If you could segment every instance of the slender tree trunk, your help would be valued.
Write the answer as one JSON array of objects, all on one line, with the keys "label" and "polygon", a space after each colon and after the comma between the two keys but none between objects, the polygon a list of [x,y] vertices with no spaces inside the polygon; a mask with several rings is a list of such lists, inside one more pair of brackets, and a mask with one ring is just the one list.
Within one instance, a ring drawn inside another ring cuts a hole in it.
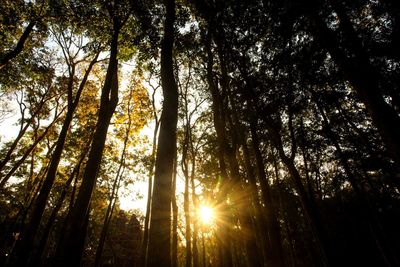
[{"label": "slender tree trunk", "polygon": [[[253,206],[248,214],[255,214],[253,220],[249,220],[253,226],[254,237],[258,244],[258,248],[261,252],[258,262],[250,262],[251,266],[255,264],[262,265],[262,263],[267,261],[271,258],[266,255],[271,252],[268,230],[270,231],[266,222],[258,196],[258,192],[257,183],[250,157],[250,153],[246,141],[246,135],[243,126],[239,121],[237,110],[237,105],[230,92],[229,97],[232,109],[232,117],[234,122],[231,123],[233,131],[231,132],[237,137],[234,137],[241,146],[243,153],[243,159],[246,172],[246,177],[249,182],[242,181],[242,192],[246,192],[245,195],[248,200],[244,201],[245,205]],[[252,249],[257,248],[255,245]]]},{"label": "slender tree trunk", "polygon": [[[99,240],[98,245],[96,250],[94,266],[95,267],[101,266],[101,260],[108,231],[112,218],[115,207],[116,202],[118,197],[118,193],[122,177],[123,169],[122,171],[122,166],[124,162],[124,157],[122,154],[121,156],[119,168],[117,172],[116,177],[114,181],[111,195],[109,199],[109,205],[108,205],[104,219],[103,226],[101,231]],[[122,153],[125,154],[125,152]]]},{"label": "slender tree trunk", "polygon": [[[213,54],[211,50],[211,41],[212,39],[210,29],[206,41],[207,59],[207,81],[212,97],[212,106],[214,127],[216,131],[218,143],[218,149],[217,153],[221,178],[221,192],[218,197],[218,201],[217,205],[220,206],[220,216],[221,222],[218,226],[217,240],[220,254],[219,258],[220,262],[220,266],[227,267],[232,266],[231,242],[229,234],[229,224],[226,224],[229,220],[230,215],[225,212],[226,208],[226,196],[229,185],[227,170],[227,168],[224,157],[225,145],[221,140],[226,140],[225,136],[224,125],[222,121],[221,99],[217,86],[214,81],[214,77],[212,68],[213,64]],[[209,29],[212,27],[209,24]]]},{"label": "slender tree trunk", "polygon": [[187,160],[187,155],[188,137],[189,133],[186,131],[189,131],[190,126],[188,125],[184,128],[186,128],[185,138],[183,146],[182,157],[182,169],[184,174],[185,180],[184,203],[185,225],[186,250],[185,266],[187,267],[191,267],[192,258],[191,241],[191,217],[190,213],[189,192],[189,184],[190,180],[188,167]]},{"label": "slender tree trunk", "polygon": [[[266,256],[272,251],[269,245],[269,230],[270,232],[269,226],[266,221],[266,217],[258,196],[258,191],[256,177],[254,173],[253,168],[250,157],[250,152],[246,142],[246,139],[243,128],[243,124],[235,127],[238,133],[240,141],[240,146],[242,147],[244,164],[246,172],[246,177],[248,180],[248,184],[244,183],[245,190],[249,196],[251,200],[252,208],[252,214],[254,214],[253,224],[255,225],[256,233],[256,238],[260,252],[260,262],[267,262],[271,257]],[[239,125],[237,120],[236,124]]]},{"label": "slender tree trunk", "polygon": [[109,200],[109,205],[108,205],[104,219],[103,227],[100,236],[98,245],[96,250],[94,267],[100,266],[103,250],[108,230],[112,217],[116,202],[118,198],[118,193],[120,186],[124,169],[126,154],[128,147],[128,142],[130,137],[132,125],[132,103],[131,103],[133,96],[133,92],[132,88],[129,92],[129,99],[127,107],[127,111],[128,119],[127,124],[125,128],[125,135],[124,139],[122,152],[119,160],[119,164],[115,179],[113,185],[112,191]]},{"label": "slender tree trunk", "polygon": [[[32,189],[25,198],[26,205],[22,206],[14,220],[13,224],[11,228],[13,233],[18,233],[18,235],[16,236],[13,244],[9,251],[9,256],[7,257],[5,267],[15,263],[15,259],[13,258],[15,254],[15,250],[20,233],[24,230],[23,227],[28,216],[30,210],[40,189],[44,179],[44,176],[47,172],[47,166],[43,166],[39,172],[36,179],[37,180],[34,184]],[[53,150],[55,145],[49,149],[49,154],[51,154]]]},{"label": "slender tree trunk", "polygon": [[80,167],[87,154],[90,144],[84,151],[81,155],[79,160],[77,164],[73,170],[69,178],[66,182],[62,192],[58,200],[56,205],[52,211],[50,216],[43,231],[41,238],[33,256],[30,265],[33,266],[40,266],[42,257],[44,253],[50,232],[55,221],[57,215],[61,208],[72,182],[77,175],[78,177],[79,173]]},{"label": "slender tree trunk", "polygon": [[[149,233],[149,226],[151,210],[151,205],[153,182],[155,159],[157,144],[157,136],[159,127],[159,123],[157,117],[155,117],[155,128],[153,133],[153,137],[151,159],[151,165],[150,163],[148,178],[149,176],[148,186],[147,197],[148,195],[146,210],[143,239],[142,241],[139,262],[139,266],[147,266],[147,259],[146,259],[148,243]],[[153,109],[155,109],[154,100],[153,96]]]},{"label": "slender tree trunk", "polygon": [[[266,226],[267,236],[267,247],[266,256],[267,266],[285,266],[285,261],[283,255],[283,248],[281,239],[280,228],[278,220],[278,214],[277,214],[275,201],[272,199],[271,188],[269,184],[267,175],[265,171],[264,160],[260,148],[260,142],[257,130],[258,126],[256,113],[255,104],[249,93],[244,92],[247,102],[247,108],[252,148],[255,158],[256,170],[261,189],[261,194],[263,201],[266,206],[264,213],[266,220],[267,228]],[[245,65],[245,58],[243,58],[243,62],[239,68],[246,82],[246,87],[251,86],[247,71],[244,67]],[[247,91],[253,90],[253,88],[244,88]]]},{"label": "slender tree trunk", "polygon": [[[193,221],[193,237],[192,248],[193,254],[192,252],[193,263],[193,267],[199,267],[199,256],[197,243],[198,237],[198,221],[196,217],[195,217]],[[193,151],[192,152],[192,159],[193,157],[192,166],[192,171],[191,175],[190,180],[192,191],[192,202],[195,210],[199,209],[198,208],[198,202],[197,198],[195,185],[194,181],[195,175],[195,159]]]},{"label": "slender tree trunk", "polygon": [[29,261],[29,256],[36,237],[37,231],[47,203],[48,198],[56,176],[58,167],[62,154],[67,136],[74,113],[79,102],[80,96],[84,88],[90,72],[97,59],[98,53],[90,64],[79,87],[74,99],[72,99],[73,81],[75,77],[75,67],[73,64],[69,79],[68,92],[69,104],[66,116],[56,143],[57,143],[50,162],[48,171],[38,196],[33,206],[31,219],[25,230],[22,234],[22,236],[16,247],[16,258],[17,256],[16,266],[26,266]]},{"label": "slender tree trunk", "polygon": [[150,161],[151,161],[149,168],[148,179],[149,179],[148,183],[146,211],[145,217],[143,238],[141,246],[139,259],[138,266],[147,266],[147,257],[146,259],[147,254],[149,234],[149,223],[150,221],[152,196],[154,169],[156,155],[157,145],[157,137],[160,123],[158,117],[156,107],[155,99],[156,89],[158,88],[153,88],[152,98],[151,102],[153,111],[153,117],[155,125],[153,133],[152,144],[152,149]]},{"label": "slender tree trunk", "polygon": [[[184,138],[182,143],[182,147],[181,168],[185,179],[184,192],[184,204],[185,226],[186,251],[185,264],[186,267],[191,267],[192,263],[191,233],[191,218],[190,209],[189,190],[189,186],[190,182],[188,161],[189,143],[191,140],[190,136],[191,126],[190,117],[188,109],[187,89],[181,93],[183,99],[184,105],[184,116],[185,120],[184,131]],[[193,158],[192,156],[192,160],[196,160]]]},{"label": "slender tree trunk", "polygon": [[119,162],[119,165],[114,182],[110,198],[109,197],[109,202],[104,219],[103,226],[101,231],[98,245],[96,250],[94,267],[98,267],[101,263],[101,259],[108,230],[112,217],[113,212],[118,194],[119,189],[123,171],[123,167],[125,160],[127,147],[128,143],[131,124],[131,119],[129,119],[127,129],[126,136],[125,136],[123,148]]},{"label": "slender tree trunk", "polygon": [[149,246],[147,260],[149,267],[158,267],[160,266],[171,267],[171,202],[173,167],[173,158],[176,153],[176,135],[178,102],[178,91],[174,76],[172,55],[174,39],[175,0],[165,0],[166,12],[166,16],[164,26],[164,36],[162,41],[161,54],[161,80],[164,98],[163,107],[160,123],[160,129],[155,167],[155,171],[154,186],[152,198],[151,219],[149,237]]},{"label": "slender tree trunk", "polygon": [[334,262],[333,257],[327,236],[314,199],[309,196],[306,191],[302,182],[302,179],[294,163],[293,157],[289,157],[285,154],[281,138],[277,132],[272,127],[268,126],[268,129],[274,140],[275,145],[283,162],[287,168],[290,174],[296,189],[299,195],[302,206],[307,219],[316,239],[320,246],[321,262],[326,266],[334,266]]},{"label": "slender tree trunk", "polygon": [[100,107],[96,127],[94,134],[93,141],[89,154],[87,163],[84,171],[82,183],[75,203],[68,215],[68,220],[63,238],[57,248],[55,260],[56,266],[65,267],[79,266],[82,255],[82,250],[87,230],[87,224],[90,208],[90,202],[96,182],[105,144],[109,124],[118,102],[118,62],[117,58],[118,46],[118,36],[121,25],[118,19],[114,16],[113,21],[114,26],[111,44],[111,49],[110,59],[104,84],[102,90]]},{"label": "slender tree trunk", "polygon": [[171,265],[173,267],[177,267],[178,265],[178,208],[176,200],[176,190],[177,174],[176,169],[177,171],[177,157],[175,154],[174,165],[173,178],[172,187],[173,185],[172,194],[172,211],[173,215],[172,226],[172,236]]},{"label": "slender tree trunk", "polygon": [[[246,190],[250,188],[244,187],[239,171],[239,167],[236,156],[237,139],[235,135],[236,129],[233,129],[231,139],[232,137],[232,145],[228,144],[227,139],[222,137],[217,133],[217,137],[224,148],[223,153],[227,157],[231,183],[231,188],[229,190],[233,192],[241,192],[245,193],[233,202],[237,207],[239,211],[239,218],[243,233],[244,243],[245,241],[246,257],[248,266],[260,266],[261,264],[256,242],[256,238],[254,226],[252,223],[251,214],[248,208],[251,204],[250,197],[251,193]],[[222,93],[230,94],[231,93],[229,89],[228,70],[225,62],[224,47],[224,33],[222,29],[221,31],[214,34],[216,43],[221,70],[221,81]],[[220,121],[219,123],[224,136],[227,136],[226,133],[224,117],[225,115],[224,101],[220,102],[221,112]],[[219,91],[213,94],[213,102],[223,98],[220,97],[214,98],[214,97]],[[229,115],[227,115],[229,122],[231,119]]]},{"label": "slender tree trunk", "polygon": [[[303,121],[301,119],[300,130],[300,134],[299,132],[300,138],[300,145],[301,155],[303,159],[304,171],[304,173],[306,181],[308,193],[310,197],[314,197],[315,195],[315,191],[310,178],[308,164],[308,157],[307,150],[305,142],[306,142],[305,138],[304,127]],[[320,199],[322,198],[322,194],[318,194],[318,195]]]},{"label": "slender tree trunk", "polygon": [[52,211],[48,220],[45,226],[41,237],[38,246],[35,248],[34,253],[30,262],[29,265],[34,266],[40,266],[41,262],[41,259],[45,249],[47,242],[49,236],[53,225],[56,219],[56,217],[64,202],[69,187],[76,174],[76,168],[74,168],[74,170],[71,174],[65,185],[65,186],[58,200],[56,205]]}]

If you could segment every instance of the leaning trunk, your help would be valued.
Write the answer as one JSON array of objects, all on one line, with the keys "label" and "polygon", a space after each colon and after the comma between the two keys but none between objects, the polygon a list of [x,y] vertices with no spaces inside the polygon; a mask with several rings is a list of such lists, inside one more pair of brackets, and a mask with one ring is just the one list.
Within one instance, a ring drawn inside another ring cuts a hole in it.
[{"label": "leaning trunk", "polygon": [[119,29],[119,22],[114,17],[114,31],[112,36],[110,62],[108,67],[105,82],[102,91],[100,108],[92,145],[84,173],[82,183],[75,204],[70,211],[64,235],[58,246],[56,253],[56,260],[57,266],[79,266],[82,254],[82,250],[85,238],[91,197],[95,186],[98,172],[102,157],[106,139],[108,127],[118,101],[118,80],[117,73],[118,69],[117,50]]}]

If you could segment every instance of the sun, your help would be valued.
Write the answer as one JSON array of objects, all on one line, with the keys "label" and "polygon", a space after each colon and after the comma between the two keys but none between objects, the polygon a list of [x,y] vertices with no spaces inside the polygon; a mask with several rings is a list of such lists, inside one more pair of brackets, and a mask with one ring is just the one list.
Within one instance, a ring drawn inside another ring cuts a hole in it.
[{"label": "sun", "polygon": [[201,206],[199,209],[199,217],[202,223],[207,225],[211,224],[214,220],[215,214],[214,215],[214,211],[211,207],[205,206]]}]

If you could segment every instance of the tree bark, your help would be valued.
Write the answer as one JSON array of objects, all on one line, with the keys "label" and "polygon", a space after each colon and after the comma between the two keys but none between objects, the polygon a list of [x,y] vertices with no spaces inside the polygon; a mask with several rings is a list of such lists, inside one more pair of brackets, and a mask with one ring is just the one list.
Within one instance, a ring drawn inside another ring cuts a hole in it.
[{"label": "tree bark", "polygon": [[[275,202],[272,197],[271,190],[265,170],[264,160],[260,148],[260,142],[257,130],[258,128],[258,123],[256,113],[255,104],[253,100],[247,92],[243,92],[246,97],[248,117],[251,139],[252,150],[255,157],[256,171],[261,190],[261,196],[266,207],[264,210],[264,215],[266,219],[267,243],[267,247],[266,256],[267,266],[285,266],[286,264],[283,255],[283,249],[278,219],[278,215]],[[246,82],[246,87],[251,86],[251,82],[249,80],[248,74],[245,68],[245,58],[243,58],[243,62],[239,68]],[[253,88],[244,88],[247,91],[253,90]]]},{"label": "tree bark", "polygon": [[[198,237],[198,222],[197,218],[194,218],[193,223],[193,232],[192,237],[193,235],[192,249],[193,267],[199,267],[199,255],[197,243]],[[195,210],[198,209],[198,202],[194,180],[195,176],[195,160],[193,160],[192,163],[192,170],[190,180],[192,191],[192,202]],[[195,159],[195,155],[193,150],[192,153],[192,158]]]},{"label": "tree bark", "polygon": [[93,141],[89,154],[87,163],[84,171],[82,183],[75,203],[68,215],[68,220],[63,238],[61,239],[56,251],[55,262],[56,266],[64,267],[79,266],[82,255],[82,250],[87,229],[87,222],[89,217],[91,196],[95,186],[105,144],[109,124],[118,102],[118,62],[117,58],[118,46],[118,38],[121,25],[118,19],[114,16],[113,21],[113,31],[110,51],[111,51],[109,63],[105,80],[102,90],[100,107],[96,127],[94,134]]},{"label": "tree bark", "polygon": [[42,235],[40,239],[39,244],[35,250],[35,252],[32,257],[30,264],[30,266],[40,266],[42,257],[45,250],[49,235],[52,227],[56,219],[56,217],[61,208],[72,182],[77,175],[78,177],[79,173],[80,167],[87,154],[89,147],[89,145],[81,155],[79,161],[76,165],[69,178],[66,182],[62,192],[58,200],[56,205],[52,211],[50,216],[43,231]]},{"label": "tree bark", "polygon": [[29,255],[31,251],[47,202],[48,198],[56,176],[58,167],[62,154],[67,136],[74,113],[78,105],[81,94],[84,88],[90,72],[95,62],[96,64],[98,53],[91,62],[78,89],[75,97],[72,101],[73,81],[75,77],[75,67],[73,64],[69,80],[68,90],[69,104],[66,116],[56,143],[56,146],[52,156],[47,174],[37,198],[36,199],[32,209],[32,215],[29,223],[21,236],[20,242],[17,243],[16,250],[16,258],[17,256],[16,266],[26,266],[29,261]]},{"label": "tree bark", "polygon": [[173,267],[177,267],[178,265],[178,208],[176,198],[176,190],[177,174],[176,170],[177,166],[177,156],[175,154],[174,164],[173,177],[172,202],[172,212],[173,216],[172,223],[172,236],[171,265]]},{"label": "tree bark", "polygon": [[229,215],[224,211],[226,207],[226,200],[227,190],[229,187],[228,183],[229,183],[228,179],[227,168],[224,156],[224,151],[226,150],[224,140],[226,140],[225,135],[222,111],[220,95],[217,86],[214,81],[212,66],[213,66],[213,54],[211,50],[211,43],[212,39],[210,30],[211,26],[209,24],[209,30],[206,42],[207,60],[207,80],[212,99],[213,121],[217,136],[218,144],[218,149],[217,153],[221,178],[221,192],[219,193],[217,206],[220,206],[220,217],[221,222],[218,226],[218,230],[217,239],[220,256],[220,266],[227,267],[232,266],[231,240],[229,234]]},{"label": "tree bark", "polygon": [[155,88],[152,94],[152,99],[153,117],[155,121],[155,126],[153,134],[152,143],[151,162],[149,169],[148,178],[149,176],[147,195],[148,196],[146,210],[143,238],[140,251],[139,266],[147,266],[147,257],[146,259],[148,245],[149,231],[149,223],[150,221],[152,196],[153,182],[154,169],[156,153],[157,145],[157,136],[159,128],[159,120],[157,114],[155,103],[155,96],[156,90]]},{"label": "tree bark", "polygon": [[178,91],[174,76],[172,55],[174,39],[175,0],[165,0],[166,12],[166,16],[164,24],[164,36],[162,41],[161,54],[161,80],[164,98],[162,114],[160,121],[160,129],[155,167],[154,187],[152,198],[151,219],[149,237],[149,246],[147,260],[149,267],[158,267],[160,266],[171,267],[171,199],[172,189],[173,159],[176,152],[176,133],[177,121],[178,99]]}]

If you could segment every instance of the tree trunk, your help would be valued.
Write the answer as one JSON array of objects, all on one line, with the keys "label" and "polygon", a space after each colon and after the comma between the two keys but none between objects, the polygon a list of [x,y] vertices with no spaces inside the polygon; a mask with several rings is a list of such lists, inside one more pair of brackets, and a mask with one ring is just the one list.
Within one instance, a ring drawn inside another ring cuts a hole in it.
[{"label": "tree trunk", "polygon": [[[159,123],[157,117],[155,117],[155,128],[153,134],[153,138],[151,158],[151,164],[149,168],[149,172],[148,177],[149,177],[148,186],[148,192],[147,190],[148,195],[145,218],[144,227],[143,239],[142,241],[139,262],[139,266],[147,266],[147,260],[146,258],[148,245],[149,231],[149,226],[151,210],[151,204],[153,183],[154,167],[157,144],[157,135],[159,127]],[[154,100],[154,95],[153,98],[153,109],[155,109]]]},{"label": "tree trunk", "polygon": [[[237,199],[233,198],[233,204],[237,206],[239,213],[239,218],[242,229],[246,252],[246,257],[248,266],[260,266],[261,264],[257,246],[256,243],[256,238],[254,226],[252,223],[252,217],[248,207],[251,206],[249,187],[243,185],[244,183],[239,172],[239,167],[236,156],[237,138],[235,134],[237,130],[231,122],[230,114],[227,114],[223,111],[228,109],[224,107],[224,102],[220,101],[221,113],[219,124],[223,133],[222,136],[227,136],[224,117],[226,115],[233,129],[231,137],[232,141],[232,145],[229,144],[226,138],[221,138],[221,136],[217,134],[217,138],[224,148],[223,152],[227,159],[228,160],[230,186],[229,191],[235,192],[233,195],[237,192],[242,192]],[[222,29],[214,34],[221,70],[221,82],[222,94],[231,94],[229,84],[229,78],[227,72],[228,72],[225,60],[224,47],[224,33]],[[222,97],[218,97],[212,100],[214,101],[218,101],[218,99],[222,99]],[[215,92],[213,96],[220,93],[219,92]]]},{"label": "tree trunk", "polygon": [[172,211],[173,215],[172,226],[172,236],[171,265],[173,267],[177,267],[178,265],[178,208],[176,200],[176,190],[177,174],[176,170],[177,166],[177,157],[175,154],[174,165],[173,176],[172,187],[173,185],[172,194]]},{"label": "tree trunk", "polygon": [[[197,243],[198,237],[198,221],[196,217],[195,217],[193,221],[193,235],[192,233],[193,238],[192,247],[193,267],[199,267],[199,256]],[[191,175],[190,180],[192,191],[192,202],[195,210],[199,209],[198,208],[198,203],[195,186],[194,182],[195,174],[195,158],[194,151],[192,151],[192,159],[193,157],[192,166],[192,171]]]},{"label": "tree trunk", "polygon": [[35,252],[32,257],[32,261],[28,264],[31,266],[40,266],[42,257],[45,250],[48,238],[50,234],[51,229],[56,219],[58,213],[61,208],[71,184],[75,177],[79,175],[80,167],[87,154],[90,144],[84,151],[81,155],[79,161],[73,170],[69,178],[66,182],[62,192],[58,200],[56,205],[52,211],[50,216],[45,226],[40,240]]},{"label": "tree trunk", "polygon": [[[232,266],[231,242],[229,234],[229,222],[229,214],[223,211],[226,209],[226,198],[228,186],[228,178],[227,169],[224,156],[225,146],[223,140],[226,140],[224,128],[224,123],[222,122],[221,99],[218,89],[214,81],[212,66],[213,66],[213,54],[211,50],[211,32],[209,30],[206,44],[207,56],[207,80],[212,99],[213,121],[217,136],[218,144],[218,149],[217,153],[221,178],[221,192],[219,193],[217,206],[220,206],[220,217],[221,222],[218,226],[217,240],[220,254],[219,258],[221,267],[228,267]],[[209,24],[209,29],[212,27]]]},{"label": "tree trunk", "polygon": [[[187,161],[187,156],[189,137],[190,125],[185,125],[185,137],[183,142],[182,155],[181,163],[182,165],[182,169],[185,179],[184,203],[185,225],[186,252],[185,265],[187,267],[191,267],[192,256],[191,243],[191,217],[190,213],[189,192],[189,186],[190,180],[188,166]],[[194,158],[191,159],[194,160]]]},{"label": "tree trunk", "polygon": [[[267,227],[266,226],[267,236],[267,247],[266,256],[267,266],[285,266],[285,261],[283,255],[283,250],[277,211],[275,201],[273,201],[271,193],[271,188],[269,184],[267,175],[265,171],[264,160],[260,148],[260,142],[257,130],[258,126],[256,112],[254,107],[255,103],[248,93],[244,92],[247,102],[247,108],[252,148],[255,158],[256,170],[259,183],[260,183],[262,199],[266,207],[264,211]],[[251,85],[247,72],[245,68],[244,69],[245,64],[243,64],[239,67],[247,86]],[[253,90],[253,88],[245,88],[246,91]]]},{"label": "tree trunk", "polygon": [[52,156],[47,173],[40,191],[38,197],[37,197],[33,206],[31,219],[25,230],[22,234],[21,238],[16,247],[16,258],[17,256],[16,266],[26,266],[29,260],[29,255],[32,249],[40,223],[42,217],[47,203],[48,198],[56,176],[58,167],[64,147],[64,146],[73,116],[79,102],[80,96],[83,90],[91,70],[97,59],[98,53],[90,64],[79,87],[74,99],[69,99],[72,97],[73,83],[75,76],[75,67],[73,64],[68,88],[69,104],[67,113],[60,133],[57,140],[55,149]]},{"label": "tree trunk", "polygon": [[116,201],[118,197],[118,193],[122,176],[126,154],[128,143],[131,124],[131,120],[129,116],[128,124],[126,132],[126,135],[124,139],[123,149],[119,161],[119,165],[113,185],[111,195],[109,199],[109,205],[108,205],[104,219],[103,226],[101,231],[98,245],[96,250],[94,267],[101,266],[101,259],[108,230],[112,217],[115,206]]},{"label": "tree trunk", "polygon": [[67,267],[75,266],[79,266],[82,255],[82,250],[86,232],[87,224],[90,208],[90,200],[95,186],[104,148],[109,124],[118,102],[118,62],[117,58],[118,46],[118,38],[120,27],[120,23],[114,16],[114,25],[111,43],[111,49],[110,59],[104,84],[102,90],[100,107],[96,127],[94,134],[93,141],[89,154],[87,163],[84,171],[82,183],[75,203],[68,215],[68,220],[63,238],[61,239],[56,251],[55,261],[57,266],[63,266]]},{"label": "tree trunk", "polygon": [[95,267],[101,266],[101,260],[107,235],[114,211],[116,202],[118,197],[118,193],[122,176],[123,170],[121,170],[124,159],[122,158],[121,157],[121,162],[114,182],[111,195],[104,219],[103,226],[101,231],[99,240],[98,245],[96,250],[94,266]]},{"label": "tree trunk", "polygon": [[286,156],[282,142],[279,133],[274,129],[275,128],[268,123],[268,131],[271,136],[273,143],[278,151],[280,157],[283,162],[287,168],[289,172],[296,189],[299,195],[300,201],[304,212],[316,240],[320,247],[319,251],[321,256],[321,260],[324,266],[334,266],[334,260],[326,233],[315,202],[313,198],[310,197],[305,189],[303,184],[302,179],[294,163],[293,155],[290,157]]},{"label": "tree trunk", "polygon": [[171,267],[171,199],[172,189],[173,159],[176,152],[176,135],[178,102],[178,91],[174,76],[172,55],[174,39],[175,0],[165,0],[166,12],[166,16],[164,26],[164,36],[162,41],[161,54],[161,80],[164,98],[163,107],[160,123],[160,129],[155,167],[154,187],[152,198],[151,219],[149,237],[149,246],[147,260],[149,267],[158,267],[160,266]]}]

